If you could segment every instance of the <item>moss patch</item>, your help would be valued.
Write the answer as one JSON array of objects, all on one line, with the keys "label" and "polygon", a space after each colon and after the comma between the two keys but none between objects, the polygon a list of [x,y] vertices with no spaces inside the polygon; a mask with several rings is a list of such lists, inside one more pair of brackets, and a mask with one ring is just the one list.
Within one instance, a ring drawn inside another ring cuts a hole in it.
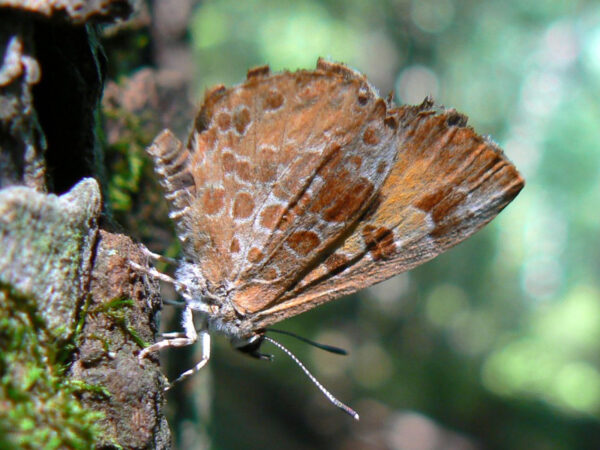
[{"label": "moss patch", "polygon": [[101,431],[96,424],[103,414],[84,409],[75,394],[88,388],[77,382],[65,377],[66,362],[70,357],[73,347],[72,342],[61,341],[55,338],[56,334],[50,331],[43,317],[37,309],[35,301],[18,293],[8,285],[0,283],[0,379],[0,448],[90,448]]}]

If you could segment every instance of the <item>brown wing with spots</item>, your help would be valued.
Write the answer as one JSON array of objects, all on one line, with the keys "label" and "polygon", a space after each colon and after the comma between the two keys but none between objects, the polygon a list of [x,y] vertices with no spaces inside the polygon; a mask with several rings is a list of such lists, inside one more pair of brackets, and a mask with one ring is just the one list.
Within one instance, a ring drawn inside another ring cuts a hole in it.
[{"label": "brown wing with spots", "polygon": [[364,77],[340,65],[318,61],[317,70],[269,75],[266,66],[250,71],[246,82],[229,90],[219,86],[208,93],[188,145],[196,194],[190,211],[184,218],[187,257],[198,262],[209,285],[222,285],[234,292],[232,301],[241,312],[257,311],[276,301],[299,276],[315,267],[322,259],[322,255],[365,210],[391,169],[395,155],[394,129],[385,123],[387,111],[386,103],[378,97]]},{"label": "brown wing with spots", "polygon": [[353,230],[332,254],[301,280],[273,306],[257,313],[253,319],[256,327],[260,328],[294,315],[336,298],[359,290],[427,261],[471,235],[491,220],[517,195],[524,185],[524,180],[498,147],[466,126],[466,117],[453,111],[437,112],[427,100],[419,107],[401,107],[394,112],[399,124],[396,163],[381,189],[377,198]]}]

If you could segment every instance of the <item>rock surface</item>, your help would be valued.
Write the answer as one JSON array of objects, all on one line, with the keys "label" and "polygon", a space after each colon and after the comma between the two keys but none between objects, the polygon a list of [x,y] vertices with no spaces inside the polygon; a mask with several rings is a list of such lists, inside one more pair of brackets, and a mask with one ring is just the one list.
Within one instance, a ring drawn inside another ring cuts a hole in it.
[{"label": "rock surface", "polygon": [[79,306],[87,293],[92,262],[92,252],[98,230],[97,221],[100,211],[101,200],[98,184],[94,179],[85,179],[68,193],[61,196],[40,193],[28,187],[11,187],[0,191],[0,280],[25,295],[37,298],[38,306],[51,329],[60,330],[63,338],[68,338],[74,331]]}]

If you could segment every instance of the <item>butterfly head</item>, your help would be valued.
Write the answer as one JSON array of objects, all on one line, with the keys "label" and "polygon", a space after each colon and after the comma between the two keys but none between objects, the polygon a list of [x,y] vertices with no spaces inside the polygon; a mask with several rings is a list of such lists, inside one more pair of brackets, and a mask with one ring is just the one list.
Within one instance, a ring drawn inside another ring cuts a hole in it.
[{"label": "butterfly head", "polygon": [[230,286],[222,285],[215,285],[206,280],[202,273],[200,266],[191,262],[183,261],[179,266],[176,273],[177,289],[184,299],[187,306],[194,312],[195,320],[200,322],[200,327],[229,338],[235,348],[250,354],[260,346],[265,330],[258,330],[253,322],[252,317],[245,314],[237,307],[231,298],[234,291]]},{"label": "butterfly head", "polygon": [[265,330],[261,330],[256,332],[247,338],[237,338],[231,339],[232,346],[241,352],[258,359],[272,360],[273,356],[274,355],[262,353],[259,350],[265,339]]}]

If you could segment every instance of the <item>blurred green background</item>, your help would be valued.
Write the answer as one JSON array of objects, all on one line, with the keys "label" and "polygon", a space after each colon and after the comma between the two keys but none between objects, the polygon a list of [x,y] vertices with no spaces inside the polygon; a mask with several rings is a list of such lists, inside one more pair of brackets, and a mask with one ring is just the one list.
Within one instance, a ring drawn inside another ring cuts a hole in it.
[{"label": "blurred green background", "polygon": [[[418,103],[430,93],[440,105],[452,106],[470,117],[470,124],[481,134],[491,134],[528,181],[524,191],[483,231],[435,260],[349,298],[342,299],[282,323],[279,327],[350,350],[349,357],[331,355],[281,336],[282,340],[332,392],[362,414],[358,424],[329,404],[289,358],[265,344],[264,349],[277,355],[273,363],[252,360],[230,349],[229,344],[218,337],[209,368],[197,377],[212,387],[212,395],[199,397],[196,408],[169,402],[180,448],[273,448],[464,449],[485,448],[572,449],[600,447],[600,4],[596,1],[520,0],[248,1],[202,1],[189,17],[198,103],[205,89],[217,83],[234,84],[243,81],[247,68],[268,63],[273,70],[313,68],[319,56],[345,63],[365,74],[384,96],[394,89],[397,103]],[[207,423],[197,418],[210,416],[205,441],[196,436]]]}]

